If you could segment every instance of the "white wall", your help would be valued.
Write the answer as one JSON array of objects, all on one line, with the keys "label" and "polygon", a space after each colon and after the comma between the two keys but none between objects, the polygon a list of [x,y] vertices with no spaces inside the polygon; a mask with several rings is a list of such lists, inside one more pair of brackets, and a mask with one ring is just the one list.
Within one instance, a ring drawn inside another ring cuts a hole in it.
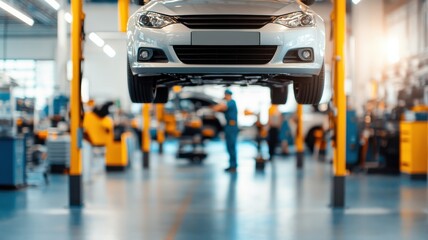
[{"label": "white wall", "polygon": [[[14,37],[5,39],[0,37],[0,58],[17,59],[33,59],[50,60],[54,59],[56,51],[56,38],[52,37],[48,37],[18,38]],[[5,57],[4,45],[6,41],[6,55]]]},{"label": "white wall", "polygon": [[371,82],[373,79],[380,78],[382,72],[385,53],[385,49],[383,5],[383,1],[362,1],[358,4],[352,6],[352,33],[354,50],[352,51],[354,54],[353,64],[354,62],[352,77],[352,87],[350,97],[350,104],[356,107],[356,109],[360,114],[362,111],[362,107],[367,100],[371,97]]},{"label": "white wall", "polygon": [[418,29],[419,25],[419,17],[418,0],[409,0],[407,3],[390,13],[386,18],[386,33],[389,39],[396,39],[399,44],[398,53],[400,58],[404,58],[409,56],[416,55],[421,49],[420,45],[420,40],[422,37],[423,32]]},{"label": "white wall", "polygon": [[[419,0],[410,0],[387,15],[383,15],[384,10],[383,1],[367,1],[362,1],[357,5],[353,5],[352,28],[352,34],[354,41],[354,52],[352,80],[352,88],[350,101],[352,105],[357,107],[358,112],[361,113],[364,103],[372,97],[372,81],[380,82],[383,70],[389,65],[394,64],[410,56],[416,55],[423,50],[422,37],[423,31],[419,30]],[[388,81],[387,85],[383,84],[379,97],[385,97],[385,91],[388,91],[388,97],[387,102],[391,108],[395,103],[395,96],[398,85]]]},{"label": "white wall", "polygon": [[89,81],[89,94],[91,98],[95,99],[96,103],[102,103],[106,101],[112,101],[119,99],[124,109],[129,110],[131,102],[128,95],[126,69],[126,34],[117,32],[115,33],[96,33],[108,43],[116,52],[116,56],[112,58],[108,57],[102,50],[90,41],[87,41],[84,46],[85,53],[84,70],[84,77]]},{"label": "white wall", "polygon": [[[84,6],[84,11],[86,15],[85,22],[85,32],[113,32],[118,31],[118,19],[117,4],[90,4],[86,3]],[[136,11],[140,7],[132,4],[130,6],[130,15]]]},{"label": "white wall", "polygon": [[[119,99],[121,101],[122,107],[126,110],[130,109],[130,102],[127,85],[126,66],[126,33],[118,33],[118,16],[116,4],[84,4],[84,10],[86,14],[85,25],[85,33],[96,32],[108,44],[114,48],[117,55],[113,58],[108,57],[101,49],[95,45],[88,39],[85,44],[84,51],[85,56],[84,71],[84,77],[88,79],[89,83],[89,94],[91,98],[94,98],[97,103]],[[139,7],[135,5],[131,5],[130,14],[136,11]]]}]

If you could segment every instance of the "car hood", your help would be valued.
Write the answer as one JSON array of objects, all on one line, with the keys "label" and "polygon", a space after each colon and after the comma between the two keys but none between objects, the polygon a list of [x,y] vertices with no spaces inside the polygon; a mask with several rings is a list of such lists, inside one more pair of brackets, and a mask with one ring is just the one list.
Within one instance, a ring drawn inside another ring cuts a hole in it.
[{"label": "car hood", "polygon": [[158,0],[153,0],[138,11],[152,11],[172,16],[187,15],[203,15],[210,14],[217,15],[215,14],[228,15],[263,15],[274,16],[300,10],[299,4],[294,1],[286,0]]}]

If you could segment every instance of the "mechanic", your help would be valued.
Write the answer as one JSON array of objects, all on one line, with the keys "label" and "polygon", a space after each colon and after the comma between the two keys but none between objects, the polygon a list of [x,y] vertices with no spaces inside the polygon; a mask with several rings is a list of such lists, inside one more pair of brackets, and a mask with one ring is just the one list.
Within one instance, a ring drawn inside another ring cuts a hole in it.
[{"label": "mechanic", "polygon": [[229,167],[224,170],[227,172],[236,172],[237,166],[237,139],[239,130],[237,124],[237,115],[238,113],[236,103],[232,98],[232,91],[226,88],[225,93],[225,97],[226,103],[221,103],[216,105],[212,107],[213,110],[219,112],[224,112],[227,123],[224,130],[225,134],[226,146],[229,156]]}]

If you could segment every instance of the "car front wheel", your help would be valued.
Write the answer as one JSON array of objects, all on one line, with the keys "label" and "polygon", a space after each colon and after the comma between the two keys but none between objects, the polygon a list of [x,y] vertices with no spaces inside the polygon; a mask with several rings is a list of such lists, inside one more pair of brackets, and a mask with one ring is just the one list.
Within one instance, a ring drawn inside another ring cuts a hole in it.
[{"label": "car front wheel", "polygon": [[320,74],[312,77],[304,78],[299,79],[294,81],[293,86],[295,98],[298,104],[319,104],[320,101],[323,94],[325,74],[324,65],[321,69]]},{"label": "car front wheel", "polygon": [[128,88],[130,96],[132,102],[137,103],[151,103],[154,101],[156,94],[156,81],[154,78],[150,77],[141,77],[133,75],[129,63],[129,61],[127,65]]}]

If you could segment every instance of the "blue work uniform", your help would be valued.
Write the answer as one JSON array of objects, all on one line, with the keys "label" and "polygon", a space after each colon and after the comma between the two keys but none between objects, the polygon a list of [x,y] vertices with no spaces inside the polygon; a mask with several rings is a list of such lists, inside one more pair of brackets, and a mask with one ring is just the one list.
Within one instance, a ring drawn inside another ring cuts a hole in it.
[{"label": "blue work uniform", "polygon": [[239,130],[237,125],[238,117],[238,113],[236,103],[233,99],[227,102],[227,110],[224,112],[227,123],[224,130],[225,134],[226,146],[230,159],[229,158],[230,167],[236,168],[237,166],[237,151],[236,147],[237,143],[237,138]]}]

